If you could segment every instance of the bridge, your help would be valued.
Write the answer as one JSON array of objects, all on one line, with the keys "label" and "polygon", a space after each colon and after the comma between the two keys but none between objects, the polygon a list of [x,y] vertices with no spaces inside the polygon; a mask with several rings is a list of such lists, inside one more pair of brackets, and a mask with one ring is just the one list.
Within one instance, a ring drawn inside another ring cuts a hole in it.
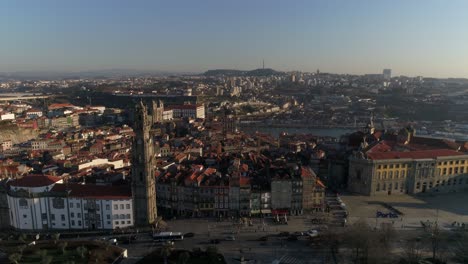
[{"label": "bridge", "polygon": [[19,101],[24,100],[22,101],[29,100],[45,99],[48,98],[55,96],[53,95],[33,95],[15,94],[0,94],[0,101]]}]

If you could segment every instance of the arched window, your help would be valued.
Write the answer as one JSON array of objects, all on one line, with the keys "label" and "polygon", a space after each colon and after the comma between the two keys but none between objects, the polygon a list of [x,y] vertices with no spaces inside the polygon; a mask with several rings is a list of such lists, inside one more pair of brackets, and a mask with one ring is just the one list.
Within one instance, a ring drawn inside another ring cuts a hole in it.
[{"label": "arched window", "polygon": [[376,186],[376,191],[380,191],[380,185],[378,182]]},{"label": "arched window", "polygon": [[28,207],[28,201],[26,199],[22,198],[19,200],[19,206],[22,207]]},{"label": "arched window", "polygon": [[396,182],[395,185],[395,190],[398,190],[398,182]]},{"label": "arched window", "polygon": [[398,179],[399,175],[399,171],[397,171],[399,170],[395,171],[395,178]]},{"label": "arched window", "polygon": [[385,192],[386,188],[386,183],[383,183],[383,189]]}]

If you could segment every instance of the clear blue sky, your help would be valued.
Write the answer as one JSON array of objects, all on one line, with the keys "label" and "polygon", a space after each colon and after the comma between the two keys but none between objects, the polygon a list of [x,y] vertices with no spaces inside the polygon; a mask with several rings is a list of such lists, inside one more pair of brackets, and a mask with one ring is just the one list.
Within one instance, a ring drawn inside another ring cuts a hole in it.
[{"label": "clear blue sky", "polygon": [[189,0],[185,1],[127,0],[1,0],[0,5],[0,71],[74,71],[104,69],[127,69],[185,71],[197,72],[215,68],[251,69],[260,67],[263,57],[267,67],[282,70],[323,71],[341,73],[376,73],[385,68],[392,68],[395,74],[432,76],[468,77],[468,1],[464,0],[306,0],[302,1],[250,0],[225,1],[219,0]]}]

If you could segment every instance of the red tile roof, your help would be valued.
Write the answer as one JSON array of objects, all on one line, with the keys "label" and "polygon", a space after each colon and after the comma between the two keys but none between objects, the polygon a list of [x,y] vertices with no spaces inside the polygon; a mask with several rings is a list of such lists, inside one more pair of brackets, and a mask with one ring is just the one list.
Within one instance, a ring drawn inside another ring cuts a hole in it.
[{"label": "red tile roof", "polygon": [[131,190],[129,186],[109,186],[86,184],[78,184],[75,183],[71,184],[57,184],[52,188],[51,192],[64,192],[69,191],[69,197],[85,198],[104,199],[128,199],[132,197]]},{"label": "red tile roof", "polygon": [[396,151],[384,152],[375,152],[367,153],[367,157],[372,160],[395,159],[433,159],[438,157],[447,156],[457,156],[466,155],[463,153],[452,150],[446,149],[436,149],[434,150],[424,150],[418,151],[400,152]]},{"label": "red tile roof", "polygon": [[48,175],[27,175],[19,179],[16,179],[10,182],[10,186],[23,187],[42,187],[50,185],[55,183],[62,179],[59,177]]}]

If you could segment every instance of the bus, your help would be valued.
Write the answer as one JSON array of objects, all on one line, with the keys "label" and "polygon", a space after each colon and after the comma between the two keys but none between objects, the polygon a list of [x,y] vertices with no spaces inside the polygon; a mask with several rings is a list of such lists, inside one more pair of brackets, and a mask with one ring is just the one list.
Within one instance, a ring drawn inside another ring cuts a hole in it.
[{"label": "bus", "polygon": [[180,232],[159,232],[161,233],[157,233],[153,234],[153,240],[156,241],[168,241],[183,240],[184,237],[182,233]]}]

